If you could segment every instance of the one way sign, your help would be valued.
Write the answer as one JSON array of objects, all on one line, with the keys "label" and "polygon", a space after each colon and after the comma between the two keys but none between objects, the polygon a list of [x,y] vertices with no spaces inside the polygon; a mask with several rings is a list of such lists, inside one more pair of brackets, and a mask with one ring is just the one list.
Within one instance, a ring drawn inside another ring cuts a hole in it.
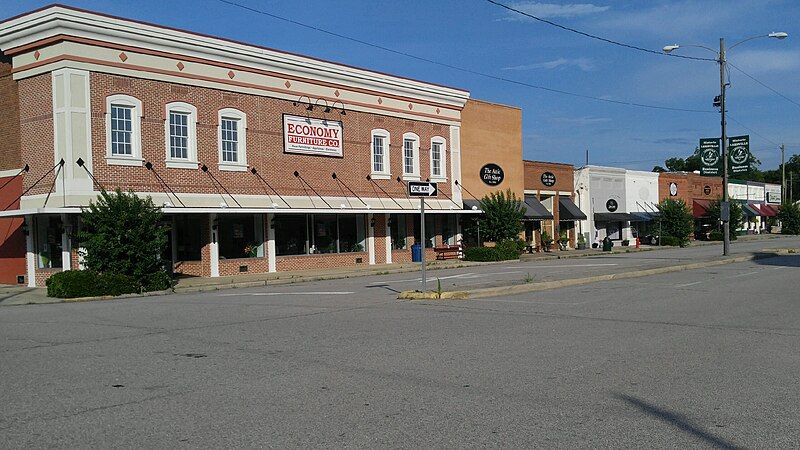
[{"label": "one way sign", "polygon": [[438,193],[438,188],[437,183],[433,182],[412,182],[414,181],[408,183],[409,195],[415,197],[436,197]]}]

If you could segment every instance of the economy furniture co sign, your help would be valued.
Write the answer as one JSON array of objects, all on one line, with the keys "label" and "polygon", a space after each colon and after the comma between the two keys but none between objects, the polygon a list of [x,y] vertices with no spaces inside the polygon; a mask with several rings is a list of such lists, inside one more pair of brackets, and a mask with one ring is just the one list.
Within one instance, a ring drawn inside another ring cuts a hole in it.
[{"label": "economy furniture co sign", "polygon": [[334,157],[343,157],[343,129],[342,122],[304,117],[283,115],[284,153],[292,153]]}]

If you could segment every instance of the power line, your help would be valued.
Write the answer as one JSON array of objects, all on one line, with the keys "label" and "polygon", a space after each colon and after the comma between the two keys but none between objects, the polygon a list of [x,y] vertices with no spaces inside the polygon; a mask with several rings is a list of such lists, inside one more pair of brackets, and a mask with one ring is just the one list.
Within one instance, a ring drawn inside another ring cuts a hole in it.
[{"label": "power line", "polygon": [[487,2],[495,5],[510,11],[549,25],[596,40],[626,48],[648,53],[671,57],[693,60],[717,62],[715,59],[689,56],[684,55],[667,53],[617,41],[607,38],[582,31],[566,26],[557,23],[520,10],[513,7],[494,0],[486,0]]},{"label": "power line", "polygon": [[680,112],[703,113],[710,113],[715,111],[672,107],[611,99],[572,92],[524,82],[494,75],[434,60],[394,49],[321,28],[255,8],[230,0],[218,0],[219,2],[255,13],[263,15],[308,29],[312,30],[395,54],[470,74],[543,91],[602,102],[633,107]]},{"label": "power line", "polygon": [[800,107],[800,103],[792,99],[773,88],[764,83],[759,80],[728,61],[727,64],[753,81],[772,92],[786,100],[799,107]]},{"label": "power line", "polygon": [[749,131],[754,134],[769,142],[776,146],[777,146],[781,145],[771,139],[759,133],[753,129],[744,124],[733,117],[728,113],[727,114],[727,118],[731,119],[731,120]]}]

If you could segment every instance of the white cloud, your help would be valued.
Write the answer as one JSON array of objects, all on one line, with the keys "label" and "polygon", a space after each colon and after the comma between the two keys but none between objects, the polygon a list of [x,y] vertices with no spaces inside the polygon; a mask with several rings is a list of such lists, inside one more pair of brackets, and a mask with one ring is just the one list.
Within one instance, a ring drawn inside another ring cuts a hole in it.
[{"label": "white cloud", "polygon": [[606,123],[611,121],[611,118],[605,117],[556,117],[549,120],[553,121],[551,122],[558,123],[579,126],[584,126],[602,123]]},{"label": "white cloud", "polygon": [[[600,13],[608,10],[611,6],[600,6],[589,3],[571,4],[560,4],[531,2],[517,2],[508,4],[508,6],[523,12],[542,18],[569,18]],[[502,20],[533,20],[522,15],[509,10],[507,17]]]},{"label": "white cloud", "polygon": [[[800,51],[793,51],[773,49],[767,50],[741,50],[737,49],[728,55],[728,60],[741,69],[751,74],[760,73],[767,73],[791,71],[797,71],[800,67]],[[734,68],[732,75],[737,74]]]},{"label": "white cloud", "polygon": [[554,60],[544,62],[515,66],[505,67],[501,70],[534,70],[543,69],[550,70],[569,67],[576,67],[583,71],[590,71],[594,69],[594,64],[592,60],[587,58],[576,58],[572,59],[564,58],[559,58]]}]

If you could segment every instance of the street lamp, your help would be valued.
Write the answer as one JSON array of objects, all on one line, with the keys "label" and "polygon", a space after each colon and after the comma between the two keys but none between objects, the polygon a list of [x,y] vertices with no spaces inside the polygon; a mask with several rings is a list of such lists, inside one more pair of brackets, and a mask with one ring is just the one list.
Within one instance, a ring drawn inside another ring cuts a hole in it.
[{"label": "street lamp", "polygon": [[[722,148],[723,170],[723,196],[721,208],[721,218],[723,222],[723,256],[729,255],[730,241],[730,212],[728,188],[728,149],[727,143],[725,109],[726,91],[727,83],[725,82],[726,58],[726,50],[724,37],[720,39],[719,51],[700,45],[687,45],[684,47],[695,47],[704,49],[712,52],[717,55],[717,61],[720,67],[720,99],[719,104],[721,115],[721,132]],[[766,35],[759,35],[747,38],[740,41],[729,47],[730,50],[743,43],[754,39],[763,38],[773,38],[782,40],[788,37],[787,32],[772,32]],[[662,50],[668,54],[682,47],[679,44],[665,45]]]}]

